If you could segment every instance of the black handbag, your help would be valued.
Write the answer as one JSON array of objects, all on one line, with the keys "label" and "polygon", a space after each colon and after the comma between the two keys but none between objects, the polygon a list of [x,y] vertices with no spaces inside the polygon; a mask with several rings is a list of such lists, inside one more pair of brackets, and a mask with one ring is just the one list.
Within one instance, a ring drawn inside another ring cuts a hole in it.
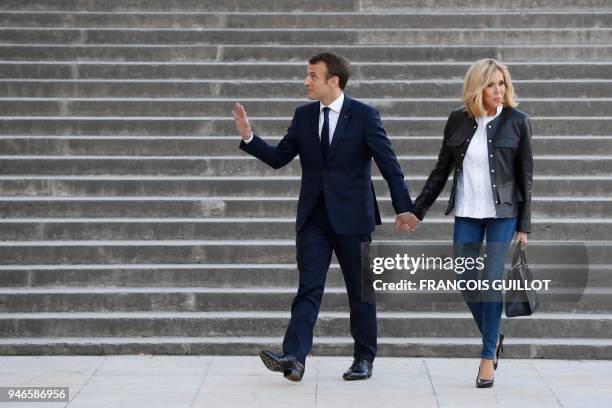
[{"label": "black handbag", "polygon": [[[522,288],[506,290],[504,302],[505,304],[505,313],[507,317],[528,316],[532,315],[539,307],[539,303],[536,291],[531,289],[526,289],[523,287],[531,287],[533,280],[533,276],[528,266],[524,249],[519,242],[515,247],[512,263],[507,273],[506,281],[516,281],[520,281]],[[512,287],[509,282],[507,287]]]}]

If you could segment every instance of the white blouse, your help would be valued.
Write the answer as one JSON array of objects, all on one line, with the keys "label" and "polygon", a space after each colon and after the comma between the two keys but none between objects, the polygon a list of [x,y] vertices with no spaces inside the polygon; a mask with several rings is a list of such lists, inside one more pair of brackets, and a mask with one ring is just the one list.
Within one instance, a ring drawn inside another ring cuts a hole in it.
[{"label": "white blouse", "polygon": [[486,125],[497,117],[504,108],[501,104],[497,109],[495,116],[483,116],[476,118],[477,128],[470,142],[463,161],[463,166],[460,172],[456,188],[455,211],[455,215],[461,217],[467,217],[480,219],[487,218],[496,218],[496,213],[490,176],[487,141]]}]

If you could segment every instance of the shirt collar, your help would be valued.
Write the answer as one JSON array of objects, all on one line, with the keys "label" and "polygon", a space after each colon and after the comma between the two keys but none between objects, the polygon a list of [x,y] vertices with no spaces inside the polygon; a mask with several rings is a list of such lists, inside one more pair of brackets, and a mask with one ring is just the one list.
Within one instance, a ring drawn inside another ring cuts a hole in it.
[{"label": "shirt collar", "polygon": [[[339,113],[340,113],[343,104],[344,98],[344,94],[342,91],[338,98],[331,103],[328,107],[333,111]],[[320,112],[322,111],[325,106],[321,101],[320,104]]]},{"label": "shirt collar", "polygon": [[499,106],[498,105],[496,112],[496,114],[492,117],[487,117],[488,122],[489,121],[494,119],[499,116],[501,112],[503,109],[503,104]]},{"label": "shirt collar", "polygon": [[481,121],[485,123],[491,122],[493,120],[499,116],[502,111],[504,107],[503,104],[499,106],[498,105],[496,112],[497,113],[493,116],[489,116],[485,114],[485,115],[478,118]]}]

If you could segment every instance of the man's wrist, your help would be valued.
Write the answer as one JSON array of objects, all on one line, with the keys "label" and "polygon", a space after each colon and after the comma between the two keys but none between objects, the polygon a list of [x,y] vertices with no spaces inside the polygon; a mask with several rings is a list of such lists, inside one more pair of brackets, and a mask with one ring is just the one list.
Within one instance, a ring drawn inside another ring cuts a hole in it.
[{"label": "man's wrist", "polygon": [[246,144],[250,143],[253,139],[254,135],[252,131],[247,139],[243,139],[243,140],[245,143]]}]

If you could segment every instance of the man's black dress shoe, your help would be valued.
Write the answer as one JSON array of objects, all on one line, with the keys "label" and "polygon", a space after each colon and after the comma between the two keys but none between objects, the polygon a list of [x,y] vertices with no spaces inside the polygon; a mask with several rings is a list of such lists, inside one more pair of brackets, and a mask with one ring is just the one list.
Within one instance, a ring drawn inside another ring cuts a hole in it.
[{"label": "man's black dress shoe", "polygon": [[303,364],[294,355],[283,353],[285,354],[276,354],[268,350],[262,350],[260,356],[263,362],[269,370],[277,372],[282,372],[285,378],[291,381],[298,382],[302,380],[305,368]]},{"label": "man's black dress shoe", "polygon": [[343,375],[343,380],[362,380],[370,378],[372,374],[372,370],[373,366],[371,362],[367,360],[363,359],[358,359],[356,358],[351,366]]}]

